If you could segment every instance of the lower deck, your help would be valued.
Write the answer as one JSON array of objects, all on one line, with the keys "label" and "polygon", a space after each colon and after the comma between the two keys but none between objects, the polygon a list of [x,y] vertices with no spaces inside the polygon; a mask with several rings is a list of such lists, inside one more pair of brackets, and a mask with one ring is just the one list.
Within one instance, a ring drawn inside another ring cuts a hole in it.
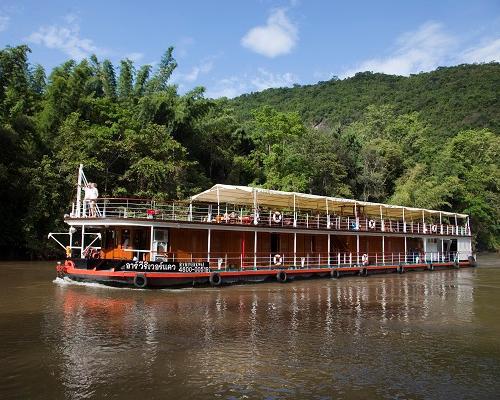
[{"label": "lower deck", "polygon": [[315,233],[252,231],[239,231],[208,229],[187,229],[183,227],[127,226],[83,227],[81,232],[76,231],[71,239],[71,257],[123,260],[185,262],[205,262],[211,269],[228,270],[266,269],[270,266],[292,268],[331,266],[339,267],[360,265],[367,266],[410,264],[435,261],[448,262],[458,260],[466,261],[471,254],[470,238],[416,237],[409,235],[348,235],[340,233]]}]

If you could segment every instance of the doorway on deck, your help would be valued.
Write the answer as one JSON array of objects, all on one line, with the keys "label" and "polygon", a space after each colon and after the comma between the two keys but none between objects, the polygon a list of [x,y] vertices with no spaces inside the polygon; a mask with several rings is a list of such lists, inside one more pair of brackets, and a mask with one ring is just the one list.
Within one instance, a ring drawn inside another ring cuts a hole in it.
[{"label": "doorway on deck", "polygon": [[271,233],[271,253],[274,254],[278,254],[280,250],[280,237],[278,233]]}]

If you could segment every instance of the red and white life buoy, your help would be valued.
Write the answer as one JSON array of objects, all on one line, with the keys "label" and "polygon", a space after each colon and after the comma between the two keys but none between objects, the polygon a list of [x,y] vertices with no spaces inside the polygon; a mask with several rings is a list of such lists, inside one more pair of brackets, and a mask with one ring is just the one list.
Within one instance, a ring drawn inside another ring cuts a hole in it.
[{"label": "red and white life buoy", "polygon": [[431,226],[431,232],[433,233],[437,233],[437,224],[436,226],[435,224]]},{"label": "red and white life buoy", "polygon": [[376,224],[375,220],[371,219],[373,220],[369,220],[368,225],[370,229],[375,229],[376,225]]},{"label": "red and white life buoy", "polygon": [[274,265],[277,265],[278,266],[282,264],[282,256],[280,254],[276,254],[273,259]]},{"label": "red and white life buoy", "polygon": [[282,219],[282,216],[280,212],[279,211],[275,211],[277,212],[274,212],[273,217],[273,221],[276,223],[280,223]]}]

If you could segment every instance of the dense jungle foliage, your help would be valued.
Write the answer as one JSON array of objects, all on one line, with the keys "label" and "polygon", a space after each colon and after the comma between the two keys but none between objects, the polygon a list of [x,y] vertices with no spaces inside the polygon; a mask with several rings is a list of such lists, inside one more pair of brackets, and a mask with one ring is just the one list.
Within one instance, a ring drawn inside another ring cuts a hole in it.
[{"label": "dense jungle foliage", "polygon": [[101,195],[154,197],[158,199],[183,198],[217,183],[240,184],[337,196],[470,213],[477,249],[498,249],[500,245],[500,168],[500,105],[499,100],[500,64],[464,65],[406,77],[361,73],[352,78],[284,89],[272,89],[233,99],[207,99],[201,86],[181,95],[170,78],[177,65],[170,47],[156,69],[146,65],[136,68],[130,60],[122,60],[118,66],[94,56],[80,62],[70,60],[52,70],[48,75],[40,65],[31,65],[28,60],[29,47],[19,46],[0,49],[0,144],[3,155],[0,161],[0,243],[1,257],[48,257],[56,250],[47,239],[47,232],[65,229],[62,220],[75,194],[75,183],[78,164],[83,162],[89,180],[97,182]]}]

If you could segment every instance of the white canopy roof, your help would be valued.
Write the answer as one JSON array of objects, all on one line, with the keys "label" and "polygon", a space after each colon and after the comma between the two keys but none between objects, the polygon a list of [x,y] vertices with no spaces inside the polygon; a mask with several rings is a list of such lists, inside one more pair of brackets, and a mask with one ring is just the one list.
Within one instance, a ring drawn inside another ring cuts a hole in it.
[{"label": "white canopy roof", "polygon": [[339,198],[322,196],[293,192],[288,192],[243,186],[216,184],[211,188],[191,197],[191,201],[213,203],[223,203],[253,206],[254,202],[259,206],[274,207],[279,209],[286,208],[293,209],[295,204],[296,209],[307,210],[312,210],[332,213],[339,213],[343,210],[353,212],[354,206],[358,207],[359,211],[367,215],[380,216],[381,209],[384,217],[402,217],[403,211],[406,219],[415,218],[422,218],[423,213],[428,216],[430,214],[448,216],[466,218],[466,214],[453,213],[449,212],[368,202]]}]

